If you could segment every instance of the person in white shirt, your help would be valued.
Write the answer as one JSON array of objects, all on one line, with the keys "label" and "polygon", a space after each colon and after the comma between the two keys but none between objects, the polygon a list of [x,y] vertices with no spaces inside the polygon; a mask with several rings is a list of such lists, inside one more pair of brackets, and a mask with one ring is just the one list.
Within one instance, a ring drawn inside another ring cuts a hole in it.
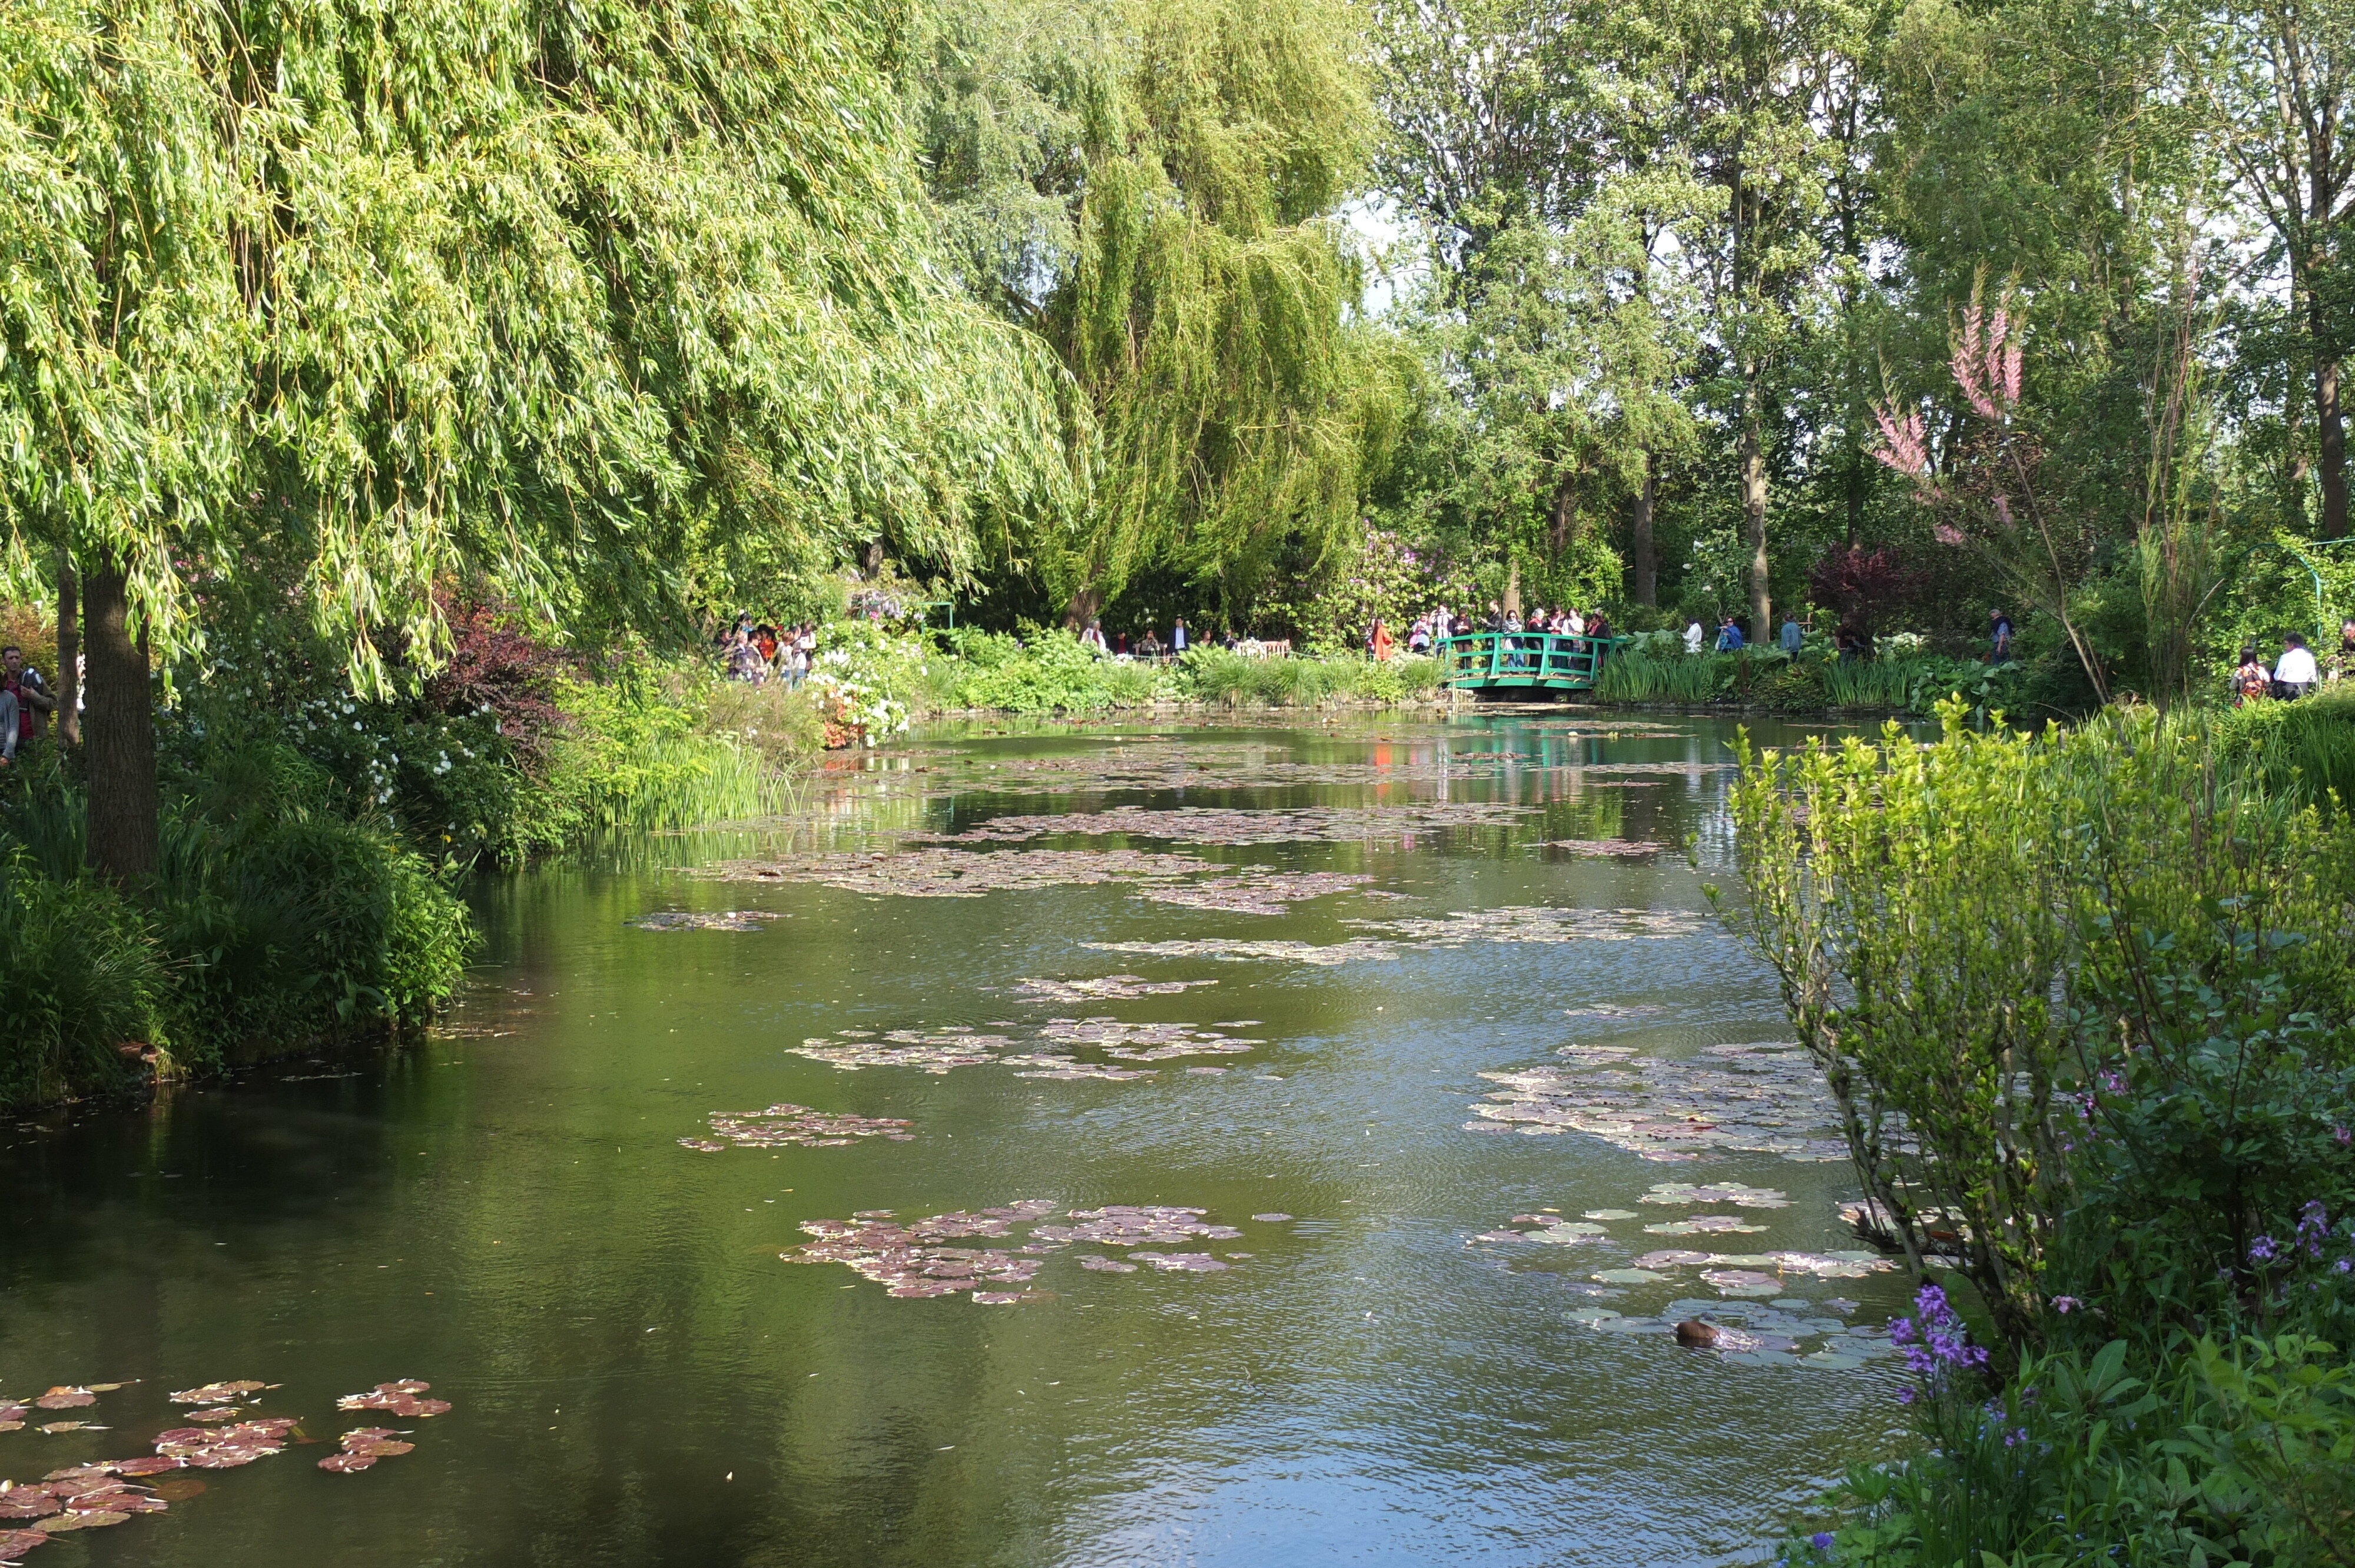
[{"label": "person in white shirt", "polygon": [[1697,620],[1689,624],[1683,634],[1683,638],[1686,652],[1689,655],[1698,655],[1701,651],[1705,636],[1701,624]]},{"label": "person in white shirt", "polygon": [[2276,663],[2273,678],[2282,696],[2288,698],[2302,697],[2318,681],[2318,664],[2300,634],[2291,633],[2285,640],[2285,648]]},{"label": "person in white shirt", "polygon": [[1573,608],[1568,612],[1561,629],[1572,635],[1583,635],[1586,629],[1585,619],[1580,611]]}]

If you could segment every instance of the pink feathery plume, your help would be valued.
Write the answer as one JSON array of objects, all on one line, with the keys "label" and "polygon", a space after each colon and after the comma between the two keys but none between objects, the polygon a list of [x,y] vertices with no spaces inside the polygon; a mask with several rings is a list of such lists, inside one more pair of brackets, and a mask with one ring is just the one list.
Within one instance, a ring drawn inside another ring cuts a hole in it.
[{"label": "pink feathery plume", "polygon": [[1926,429],[1919,413],[1908,413],[1901,419],[1891,408],[1876,403],[1872,411],[1882,439],[1873,453],[1877,460],[1905,476],[1917,479],[1928,472],[1930,466],[1926,447]]},{"label": "pink feathery plume", "polygon": [[2011,527],[2014,522],[2008,496],[1999,493],[1993,497],[1993,508],[1999,521],[2008,528]]},{"label": "pink feathery plume", "polygon": [[1965,535],[1957,528],[1949,523],[1940,522],[1933,524],[1934,537],[1941,544],[1948,546],[1961,546],[1966,542]]}]

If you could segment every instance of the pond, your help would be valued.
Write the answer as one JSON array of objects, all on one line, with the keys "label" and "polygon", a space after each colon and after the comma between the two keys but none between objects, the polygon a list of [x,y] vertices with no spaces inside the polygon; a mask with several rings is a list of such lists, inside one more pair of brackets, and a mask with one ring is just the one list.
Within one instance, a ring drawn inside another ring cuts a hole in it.
[{"label": "pond", "polygon": [[[160,1431],[232,1434],[165,1442],[192,1465],[142,1478],[170,1507],[55,1537],[40,1563],[297,1564],[1680,1564],[1755,1560],[1762,1538],[1849,1461],[1886,1451],[1897,1415],[1883,1325],[1902,1298],[1839,1217],[1853,1192],[1764,970],[1709,916],[1704,884],[1730,884],[1726,724],[1550,708],[1440,715],[945,727],[837,766],[790,820],[650,841],[480,886],[485,961],[447,1029],[397,1054],[290,1062],[127,1109],[59,1112],[1,1133],[0,1395],[122,1383],[0,1432],[0,1478],[151,1454]],[[319,1467],[354,1429],[412,1446],[344,1474]],[[1715,1350],[1680,1348],[1668,1324],[1705,1310],[1728,1331]],[[336,1402],[403,1379],[432,1384],[346,1411]]]}]

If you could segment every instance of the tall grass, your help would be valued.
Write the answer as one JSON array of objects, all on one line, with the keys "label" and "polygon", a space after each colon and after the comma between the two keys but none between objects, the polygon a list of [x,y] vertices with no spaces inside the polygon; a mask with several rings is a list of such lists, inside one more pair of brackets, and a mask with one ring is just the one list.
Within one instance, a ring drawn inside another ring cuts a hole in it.
[{"label": "tall grass", "polygon": [[2272,794],[2324,803],[2335,793],[2341,804],[2355,803],[2355,691],[2340,685],[2296,702],[2257,702],[2219,715],[2213,721],[2220,754],[2253,775]]},{"label": "tall grass", "polygon": [[1608,702],[1698,704],[1712,701],[1733,684],[1737,667],[1734,654],[1664,655],[1625,651],[1606,661],[1593,690],[1597,698]]},{"label": "tall grass", "polygon": [[1869,661],[1834,661],[1824,667],[1824,682],[1828,696],[1835,706],[1901,709],[1908,705],[1917,676],[1923,673],[1922,662],[1903,658]]}]

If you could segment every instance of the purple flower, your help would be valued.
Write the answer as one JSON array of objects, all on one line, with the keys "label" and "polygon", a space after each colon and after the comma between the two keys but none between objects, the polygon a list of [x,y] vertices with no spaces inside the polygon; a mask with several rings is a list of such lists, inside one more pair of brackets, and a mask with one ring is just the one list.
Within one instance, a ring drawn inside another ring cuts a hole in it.
[{"label": "purple flower", "polygon": [[2057,1312],[2065,1315],[2080,1308],[2083,1304],[2081,1300],[2072,1296],[2061,1295],[2051,1298],[2051,1305]]},{"label": "purple flower", "polygon": [[2025,1441],[2028,1436],[2027,1429],[2023,1426],[2007,1432],[2004,1436],[2004,1446],[2008,1448],[2014,1447]]},{"label": "purple flower", "polygon": [[2336,1141],[2343,1147],[2350,1145],[2350,1141],[2355,1141],[2355,1135],[2350,1135],[2350,1129],[2343,1125],[2334,1128],[2333,1136]]},{"label": "purple flower", "polygon": [[1831,1532],[1818,1531],[1809,1538],[1810,1547],[1818,1552],[1828,1552],[1834,1544],[1835,1537]]},{"label": "purple flower", "polygon": [[2262,1264],[2273,1261],[2279,1256],[2281,1248],[2274,1239],[2266,1235],[2261,1235],[2254,1239],[2249,1248],[2248,1256],[2252,1264]]}]

